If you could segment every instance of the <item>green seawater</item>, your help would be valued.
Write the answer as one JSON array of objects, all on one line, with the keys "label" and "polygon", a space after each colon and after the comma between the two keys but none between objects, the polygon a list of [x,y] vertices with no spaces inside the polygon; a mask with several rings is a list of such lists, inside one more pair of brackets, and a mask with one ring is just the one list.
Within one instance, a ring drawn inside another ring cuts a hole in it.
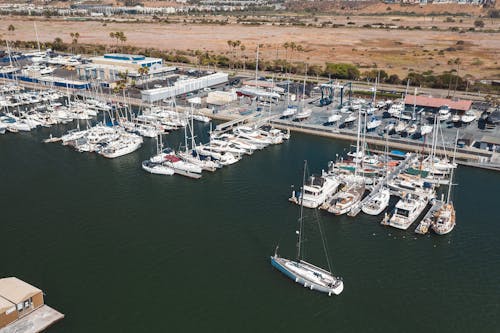
[{"label": "green seawater", "polygon": [[[354,218],[306,210],[305,255],[312,262],[325,266],[319,234],[313,222],[319,218],[324,228],[335,275],[343,276],[345,288],[341,296],[331,297],[304,289],[270,266],[269,257],[279,241],[282,256],[294,258],[298,207],[288,202],[293,185],[300,187],[303,160],[307,158],[311,172],[320,172],[335,155],[344,153],[349,143],[293,133],[289,142],[260,151],[236,164],[194,180],[178,176],[157,176],[144,173],[139,164],[154,153],[154,140],[146,139],[143,147],[135,153],[110,161],[95,154],[81,154],[61,145],[40,143],[50,133],[61,134],[67,127],[0,136],[0,247],[1,251],[0,276],[16,276],[42,289],[48,304],[66,315],[65,319],[50,328],[48,332],[344,332],[498,332],[500,323],[500,220],[498,216],[500,173],[462,167],[457,169],[453,196],[457,212],[457,226],[451,234],[418,236],[413,232],[415,225],[404,231],[379,226],[380,218],[360,214]],[[167,135],[167,143],[176,149],[183,140],[181,132]],[[197,125],[199,138],[206,139],[207,125]]]}]

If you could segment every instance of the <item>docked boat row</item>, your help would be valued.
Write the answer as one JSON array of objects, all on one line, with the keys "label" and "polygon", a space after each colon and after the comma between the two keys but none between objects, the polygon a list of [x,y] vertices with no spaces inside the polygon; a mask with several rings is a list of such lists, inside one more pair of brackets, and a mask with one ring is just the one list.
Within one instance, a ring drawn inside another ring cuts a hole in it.
[{"label": "docked boat row", "polygon": [[[289,200],[306,208],[319,208],[335,215],[344,215],[355,216],[361,211],[366,214],[375,216],[383,214],[382,225],[390,226],[396,228],[406,230],[424,214],[428,207],[432,206],[435,213],[428,216],[422,220],[423,225],[416,228],[420,231],[426,230],[426,225],[440,235],[448,233],[453,228],[455,221],[455,210],[449,199],[445,202],[436,199],[439,187],[444,184],[448,186],[448,198],[450,197],[453,174],[457,164],[447,156],[438,156],[436,150],[437,132],[433,134],[429,155],[423,154],[408,153],[403,155],[389,154],[386,147],[385,153],[380,155],[370,152],[367,146],[364,142],[362,133],[358,129],[358,140],[355,151],[348,153],[346,157],[341,157],[329,163],[327,170],[322,170],[320,175],[312,175],[306,179],[299,191],[293,190]],[[391,206],[391,197],[397,197],[395,204]]]},{"label": "docked boat row", "polygon": [[60,140],[63,145],[67,145],[72,147],[79,152],[95,152],[107,158],[113,158],[120,157],[135,151],[140,148],[143,142],[143,138],[136,134],[128,132],[120,126],[107,126],[102,123],[100,123],[95,126],[82,130],[78,128],[69,132],[61,137]]},{"label": "docked boat row", "polygon": [[58,91],[52,89],[37,91],[26,91],[17,86],[13,86],[18,89],[11,88],[12,86],[5,86],[0,92],[0,107],[5,108],[21,106],[32,105],[45,102],[55,101],[59,99],[64,96]]},{"label": "docked boat row", "polygon": [[244,155],[251,155],[256,151],[264,148],[269,145],[282,143],[290,137],[290,133],[279,130],[267,125],[261,126],[253,126],[243,125],[235,127],[231,132],[211,131],[209,142],[205,143],[196,142],[193,127],[193,120],[196,118],[191,116],[189,124],[185,128],[185,138],[184,147],[176,151],[169,147],[164,147],[162,138],[162,134],[158,135],[156,155],[153,156],[148,160],[142,162],[142,168],[146,171],[153,174],[168,175],[177,174],[195,179],[201,177],[203,171],[213,172],[220,168],[234,164],[241,160]]}]

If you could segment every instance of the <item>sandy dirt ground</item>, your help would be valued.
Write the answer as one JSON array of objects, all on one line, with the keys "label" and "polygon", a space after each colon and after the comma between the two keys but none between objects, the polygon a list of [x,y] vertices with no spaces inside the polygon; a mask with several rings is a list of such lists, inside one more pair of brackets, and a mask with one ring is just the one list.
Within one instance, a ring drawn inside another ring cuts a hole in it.
[{"label": "sandy dirt ground", "polygon": [[[295,52],[291,55],[294,61],[307,61],[311,63],[340,62],[352,63],[362,66],[362,71],[376,67],[404,77],[411,70],[419,72],[430,70],[437,74],[455,67],[448,65],[450,59],[461,58],[460,75],[468,74],[475,78],[500,78],[500,65],[497,61],[500,54],[500,33],[462,32],[443,31],[382,29],[368,29],[352,27],[333,28],[291,27],[265,25],[257,26],[246,26],[233,24],[225,25],[174,24],[156,23],[108,23],[104,26],[102,22],[93,21],[79,22],[71,21],[38,19],[37,24],[40,41],[53,41],[57,36],[70,43],[70,32],[80,32],[79,43],[96,43],[110,45],[116,43],[108,36],[111,31],[123,31],[127,37],[127,44],[142,47],[152,47],[164,50],[205,50],[220,53],[229,52],[227,40],[240,40],[246,47],[245,53],[238,52],[238,56],[244,55],[254,59],[256,44],[264,44],[260,54],[264,60],[285,59],[285,50],[282,46],[285,41],[293,41],[305,48],[305,52]],[[23,18],[2,17],[2,26],[14,25],[17,29],[12,33],[2,31],[2,38],[9,38],[15,40],[35,40],[34,24]],[[439,55],[440,50],[445,50],[443,54]]]}]

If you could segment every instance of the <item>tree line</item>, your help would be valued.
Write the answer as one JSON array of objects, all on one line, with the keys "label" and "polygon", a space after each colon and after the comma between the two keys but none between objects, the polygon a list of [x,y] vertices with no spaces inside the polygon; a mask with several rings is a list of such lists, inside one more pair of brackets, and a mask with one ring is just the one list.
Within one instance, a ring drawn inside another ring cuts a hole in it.
[{"label": "tree line", "polygon": [[[409,81],[410,86],[446,89],[450,91],[470,89],[474,89],[467,80],[459,75],[461,62],[459,58],[450,60],[449,64],[454,66],[454,69],[439,74],[429,71],[421,73],[415,72],[410,72],[404,77],[400,77],[396,74],[391,74],[381,69],[373,69],[362,72],[360,67],[353,64],[328,62],[322,64],[308,64],[302,61],[296,62],[291,61],[293,53],[302,49],[296,45],[292,47],[289,43],[286,48],[285,59],[259,59],[259,70],[285,75],[290,74],[302,75],[306,73],[310,77],[349,80],[362,80],[373,82],[377,79],[379,83],[396,84],[405,84]],[[78,40],[81,36],[76,31],[69,34],[71,38],[71,43],[66,43],[59,36],[51,42],[42,43],[41,47],[63,52],[73,52],[85,54],[100,54],[117,51],[160,58],[167,62],[180,63],[203,66],[212,66],[236,71],[240,69],[254,70],[256,66],[256,61],[242,55],[245,47],[240,41],[228,41],[229,52],[225,54],[219,54],[203,50],[191,50],[187,51],[177,50],[164,51],[153,48],[141,48],[125,44],[126,36],[119,34],[109,35],[118,43],[113,47],[97,44],[79,44]],[[17,41],[8,42],[12,47],[28,49],[37,47],[37,41]],[[498,92],[498,87],[490,87],[475,83],[482,91],[487,90]],[[1,39],[0,43],[6,43]],[[119,41],[122,45],[118,46]]]}]

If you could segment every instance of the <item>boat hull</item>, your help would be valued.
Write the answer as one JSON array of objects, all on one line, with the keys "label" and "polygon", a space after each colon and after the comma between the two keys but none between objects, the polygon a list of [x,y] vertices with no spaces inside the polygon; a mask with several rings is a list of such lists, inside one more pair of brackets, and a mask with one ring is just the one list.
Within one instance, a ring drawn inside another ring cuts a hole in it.
[{"label": "boat hull", "polygon": [[432,228],[433,231],[438,235],[445,235],[449,233],[453,230],[455,225],[453,224],[454,225],[450,227],[445,229],[445,228],[438,229],[436,228]]},{"label": "boat hull", "polygon": [[152,174],[161,175],[172,175],[175,173],[174,170],[168,167],[161,165],[156,165],[153,163],[149,163],[148,161],[144,161],[142,164],[142,169]]},{"label": "boat hull", "polygon": [[332,287],[328,287],[324,285],[319,284],[296,273],[286,266],[288,265],[297,265],[297,267],[305,268],[314,274],[323,275],[329,275],[329,273],[321,269],[309,264],[302,262],[298,263],[287,259],[281,258],[275,255],[270,257],[271,262],[272,266],[297,283],[307,288],[327,294],[331,297],[331,294],[339,295],[343,290],[343,281],[339,280],[335,280],[337,281],[336,285]]}]

